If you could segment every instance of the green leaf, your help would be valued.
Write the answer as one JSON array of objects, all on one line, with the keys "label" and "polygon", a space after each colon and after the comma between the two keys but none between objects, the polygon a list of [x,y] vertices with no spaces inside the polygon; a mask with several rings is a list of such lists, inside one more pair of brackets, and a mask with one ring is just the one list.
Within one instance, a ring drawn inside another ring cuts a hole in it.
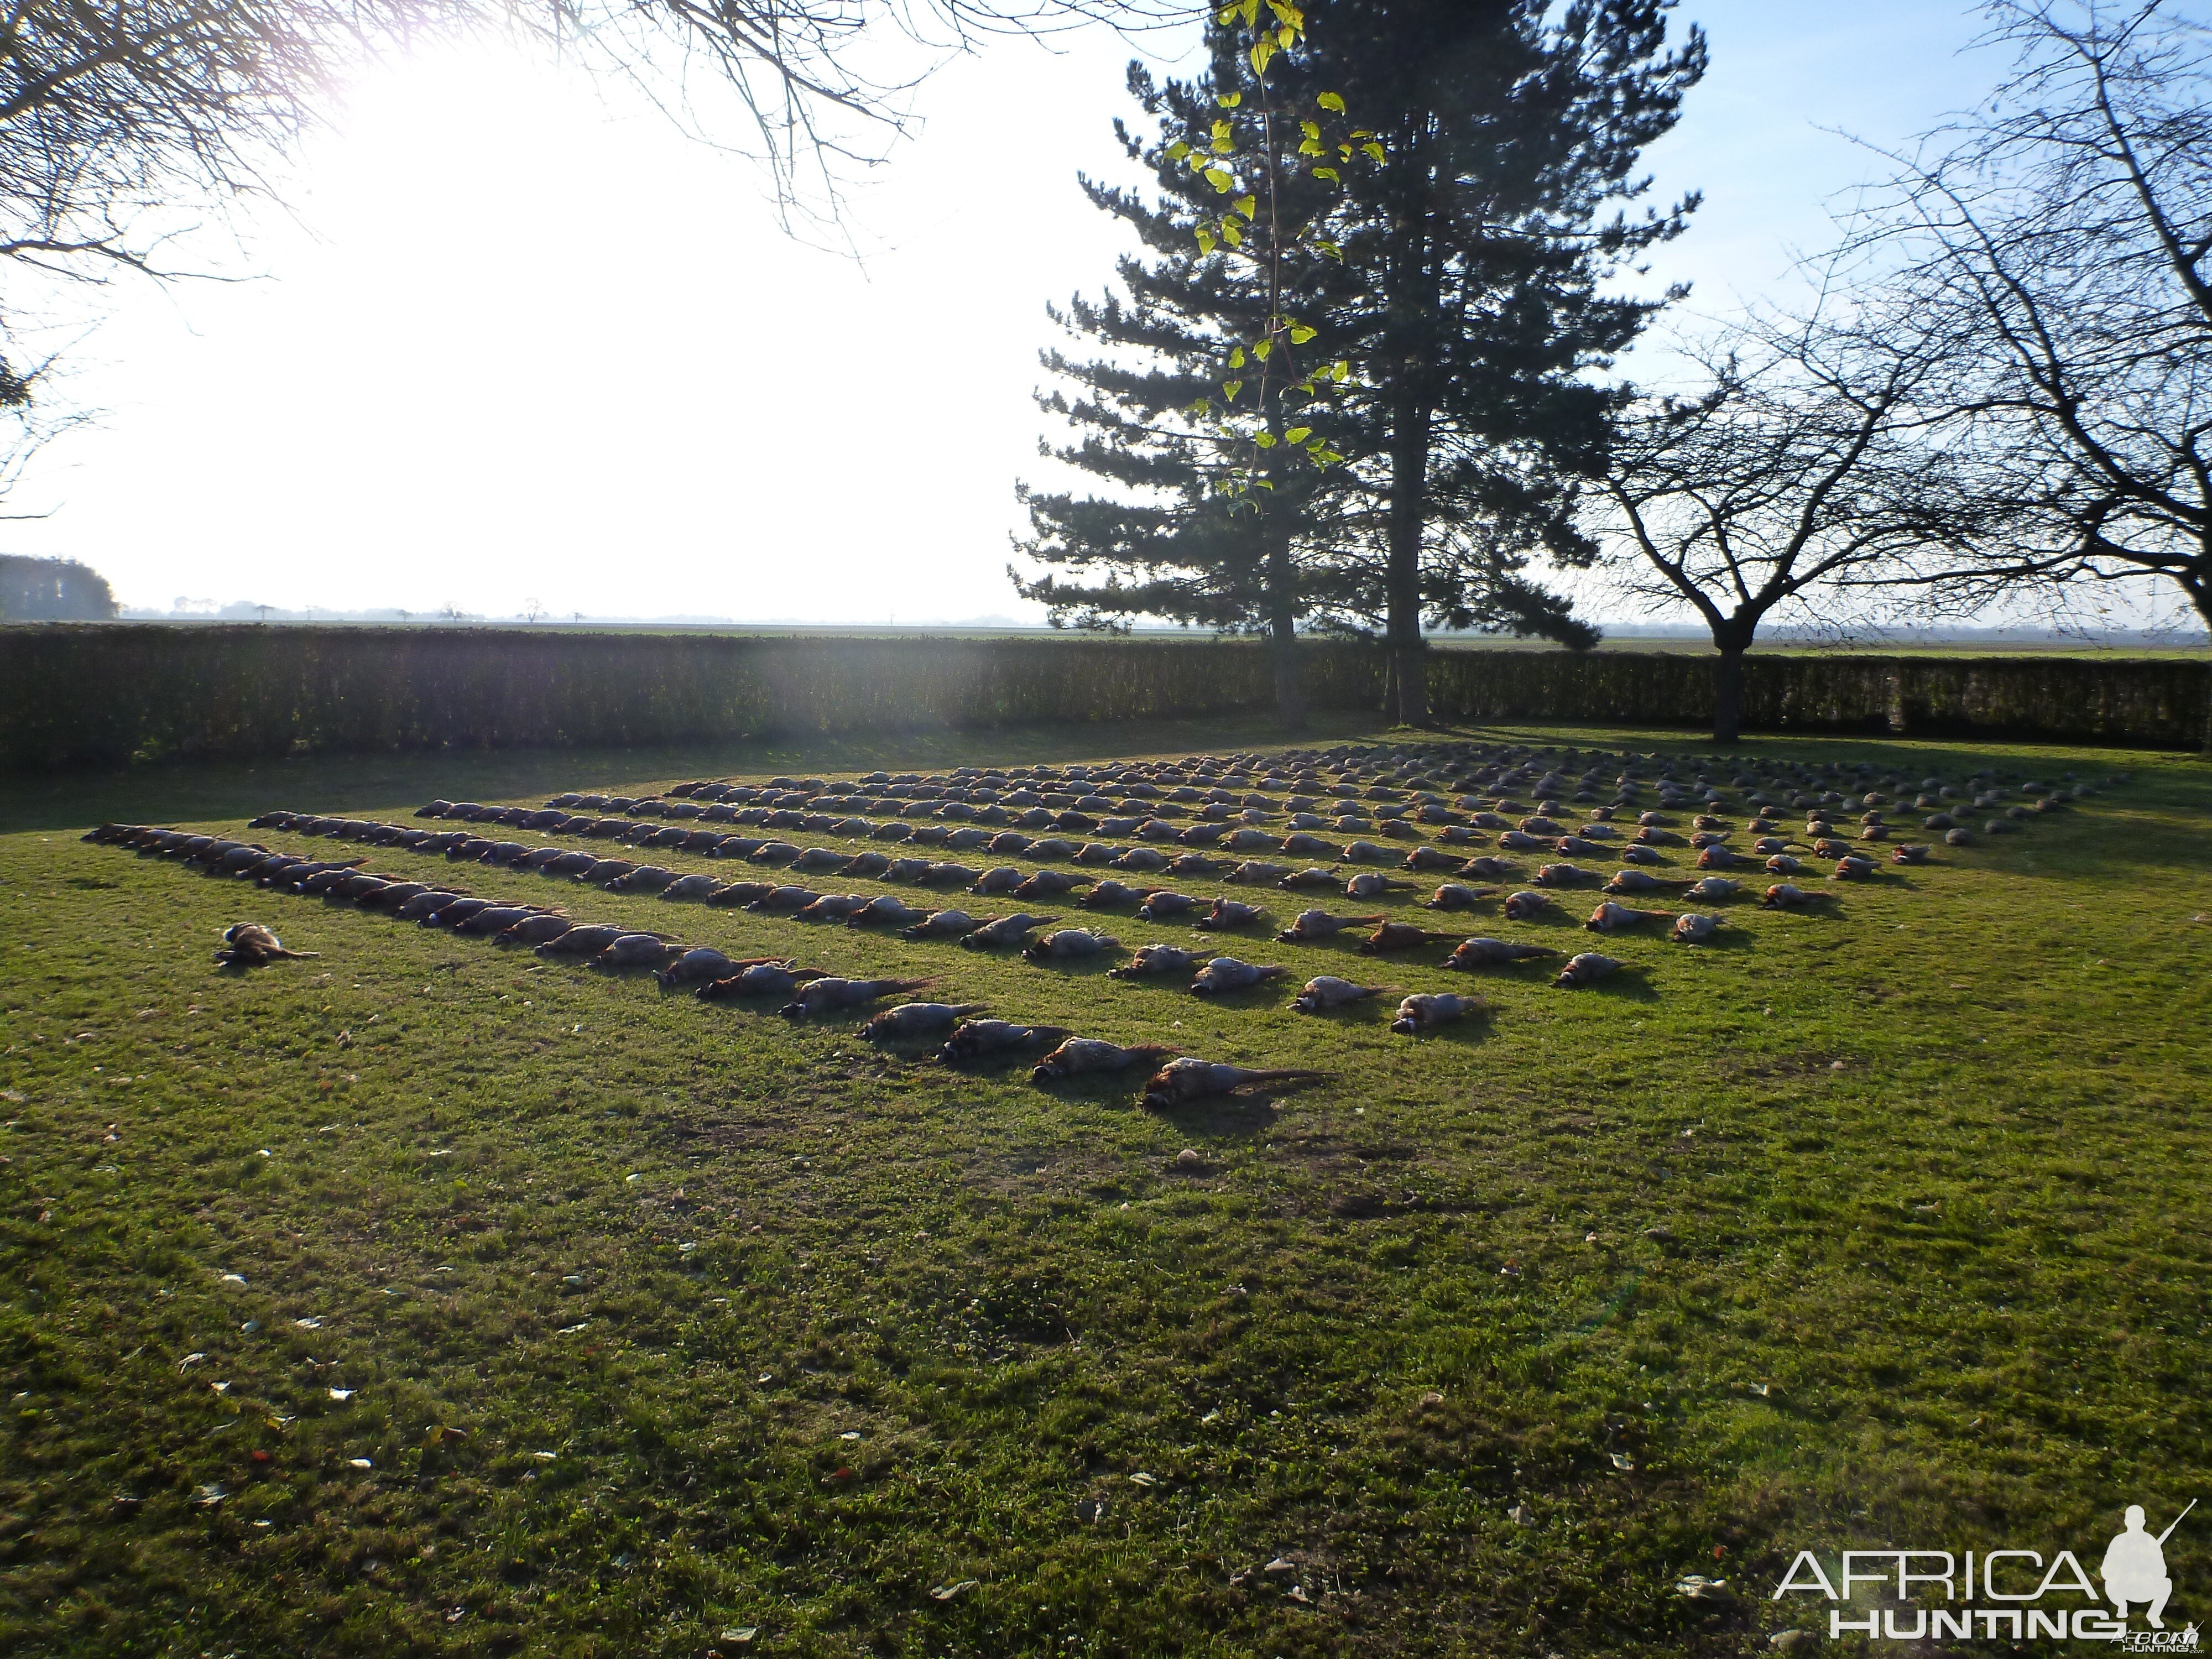
[{"label": "green leaf", "polygon": [[1240,247],[1244,238],[1243,230],[1233,220],[1224,219],[1222,222],[1220,229],[1221,238],[1231,247]]},{"label": "green leaf", "polygon": [[1286,24],[1277,31],[1277,41],[1279,47],[1286,50],[1294,45],[1298,39],[1300,31]]},{"label": "green leaf", "polygon": [[1241,392],[1244,383],[1241,379],[1222,382],[1222,389],[1224,398],[1233,401]]},{"label": "green leaf", "polygon": [[1261,362],[1267,362],[1271,355],[1273,345],[1272,340],[1263,339],[1255,344],[1253,349],[1253,355]]},{"label": "green leaf", "polygon": [[1210,230],[1204,227],[1199,227],[1194,233],[1195,238],[1200,247],[1202,253],[1209,255],[1215,250],[1216,240]]},{"label": "green leaf", "polygon": [[1250,48],[1249,57],[1255,74],[1264,76],[1268,63],[1279,50],[1271,39],[1262,38]]},{"label": "green leaf", "polygon": [[1346,105],[1340,94],[1332,92],[1322,92],[1316,99],[1317,105],[1324,110],[1340,114],[1345,113]]},{"label": "green leaf", "polygon": [[1317,239],[1314,245],[1317,251],[1328,257],[1340,260],[1343,257],[1342,250],[1337,243],[1325,239]]},{"label": "green leaf", "polygon": [[1303,445],[1311,434],[1311,428],[1305,427],[1295,427],[1289,429],[1285,435],[1285,441],[1292,445]]},{"label": "green leaf", "polygon": [[1217,155],[1233,152],[1234,145],[1233,130],[1227,119],[1217,119],[1212,125],[1211,134],[1212,149]]},{"label": "green leaf", "polygon": [[1302,119],[1299,125],[1304,136],[1309,140],[1318,141],[1321,137],[1321,130],[1317,123]]},{"label": "green leaf", "polygon": [[1234,210],[1249,221],[1255,220],[1256,214],[1256,196],[1248,194],[1234,203]]},{"label": "green leaf", "polygon": [[1316,167],[1310,170],[1313,177],[1341,184],[1340,173],[1334,167]]},{"label": "green leaf", "polygon": [[1271,482],[1265,479],[1255,478],[1251,481],[1250,488],[1263,489],[1273,492],[1275,489],[1275,485]]},{"label": "green leaf", "polygon": [[1243,347],[1240,345],[1232,349],[1228,361],[1229,367],[1240,369],[1245,367],[1247,359]]},{"label": "green leaf", "polygon": [[1316,331],[1310,326],[1300,325],[1293,325],[1289,331],[1292,344],[1303,345],[1316,337]]},{"label": "green leaf", "polygon": [[1306,156],[1320,156],[1326,153],[1323,146],[1316,140],[1310,138],[1302,141],[1297,149],[1297,154]]},{"label": "green leaf", "polygon": [[1236,182],[1232,174],[1222,168],[1210,167],[1205,171],[1204,177],[1218,192],[1225,195],[1233,189]]},{"label": "green leaf", "polygon": [[1276,446],[1277,441],[1273,434],[1264,431],[1255,434],[1254,441],[1261,449],[1270,449]]},{"label": "green leaf", "polygon": [[1192,146],[1187,142],[1179,140],[1170,145],[1164,153],[1168,159],[1178,161],[1182,161],[1192,154]]},{"label": "green leaf", "polygon": [[[1224,109],[1233,109],[1238,107],[1242,101],[1242,91],[1233,91],[1227,94],[1217,94],[1216,100],[1218,106]],[[1218,122],[1216,125],[1217,132],[1222,130],[1224,125]]]},{"label": "green leaf", "polygon": [[1350,368],[1347,360],[1339,360],[1331,365],[1328,372],[1332,380],[1340,384],[1346,382],[1349,379]]},{"label": "green leaf", "polygon": [[1254,26],[1256,21],[1259,0],[1243,0],[1239,9],[1243,21],[1248,27]]},{"label": "green leaf", "polygon": [[1362,150],[1376,162],[1381,164],[1387,161],[1387,155],[1382,146],[1378,143],[1370,141],[1361,146]]}]

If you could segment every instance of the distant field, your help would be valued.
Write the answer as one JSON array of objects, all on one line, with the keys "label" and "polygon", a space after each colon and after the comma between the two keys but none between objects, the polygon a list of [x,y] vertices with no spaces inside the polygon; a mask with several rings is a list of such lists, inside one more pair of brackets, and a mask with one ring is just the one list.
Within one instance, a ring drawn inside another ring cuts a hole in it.
[{"label": "distant field", "polygon": [[[2134,642],[2106,644],[2068,639],[2007,641],[1803,642],[1778,641],[1757,645],[1751,654],[1792,656],[1850,655],[1897,657],[2050,656],[2112,660],[2211,659],[2203,641],[2160,646]],[[1601,651],[1713,655],[1710,641],[1691,637],[1607,635],[1597,648]],[[1437,639],[1431,642],[1439,649],[1531,650],[1547,651],[1562,649],[1547,641],[1484,637],[1477,639]]]},{"label": "distant field", "polygon": [[[1733,905],[1711,949],[1477,914],[1461,927],[1624,957],[1636,971],[1582,994],[1552,989],[1547,963],[1474,977],[1442,971],[1435,947],[1377,958],[1248,931],[1221,947],[1297,974],[1218,1004],[1101,973],[374,852],[370,868],[458,875],[471,889],[832,969],[931,976],[935,995],[1098,1036],[1329,1075],[1261,1104],[1147,1115],[1124,1078],[1043,1091],[1012,1063],[963,1072],[857,1042],[851,1019],[805,1026],[77,842],[104,818],[239,829],[275,805],[402,820],[430,797],[537,804],[557,789],[1278,747],[1256,720],[644,751],[337,757],[10,781],[0,793],[0,1382],[9,1397],[0,1483],[0,1650],[34,1654],[1093,1655],[1749,1655],[1826,1605],[1765,1597],[1799,1548],[2069,1547],[2094,1566],[2128,1502],[2170,1520],[2212,1472],[2205,1390],[2212,770],[2192,757],[2016,746],[1753,738],[1751,753],[1873,763],[1902,777],[2132,773],[2131,784],[1799,915]],[[1298,980],[1328,971],[1412,991],[1480,990],[1492,1012],[1421,1041],[1392,1036],[1376,1004],[1316,1019],[1287,1009]],[[319,957],[229,977],[208,961],[222,926],[253,917]],[[2205,1620],[2212,1531],[2191,1519],[2166,1547],[2181,1619]],[[1707,745],[1631,732],[1455,734],[1696,756]],[[1099,923],[1127,943],[1201,937],[1121,912]],[[1261,890],[1271,912],[1370,908]],[[1677,1583],[1723,1577],[1743,1600],[1691,1601]],[[1402,892],[1371,908],[1447,927]]]},{"label": "distant field", "polygon": [[[2063,637],[1941,641],[1887,641],[1872,637],[1847,642],[1781,641],[1760,643],[1754,650],[1760,654],[1798,655],[1847,654],[1925,656],[2046,654],[2123,659],[2207,657],[2207,645],[2201,638],[2162,644],[2134,640],[2104,642]],[[921,634],[937,638],[1074,637],[1064,631],[1039,627],[946,624],[922,626],[817,625],[724,623],[629,622],[587,620],[574,628],[590,633],[706,634],[745,638],[770,637],[910,638]],[[1713,648],[1704,636],[1634,635],[1608,632],[1597,648],[1607,651],[1710,653]],[[1431,643],[1438,649],[1556,651],[1565,648],[1547,641],[1486,635],[1431,635]],[[485,618],[465,625],[514,631],[568,632],[572,624],[552,620],[534,624]],[[1217,637],[1206,629],[1141,629],[1134,638],[1204,642]],[[156,616],[125,619],[184,628],[235,624],[252,618],[175,618]],[[418,616],[404,622],[393,619],[346,623],[350,626],[419,628],[434,623]]]}]

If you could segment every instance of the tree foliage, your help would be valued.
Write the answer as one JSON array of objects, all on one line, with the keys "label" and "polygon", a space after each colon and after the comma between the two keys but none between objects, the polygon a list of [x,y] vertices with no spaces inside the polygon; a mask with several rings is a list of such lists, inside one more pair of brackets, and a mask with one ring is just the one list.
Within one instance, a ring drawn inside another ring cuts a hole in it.
[{"label": "tree foliage", "polygon": [[1344,239],[1346,268],[1371,276],[1335,308],[1341,349],[1368,367],[1355,431],[1344,444],[1370,488],[1363,559],[1376,575],[1373,603],[1392,649],[1396,712],[1410,722],[1426,717],[1420,661],[1423,623],[1461,625],[1500,606],[1518,613],[1518,629],[1586,644],[1595,636],[1556,599],[1540,605],[1519,573],[1534,558],[1586,565],[1596,552],[1575,525],[1577,493],[1601,471],[1619,395],[1597,379],[1660,302],[1618,293],[1611,284],[1645,250],[1680,233],[1697,198],[1631,214],[1650,185],[1636,170],[1644,147],[1670,129],[1705,65],[1705,40],[1693,27],[1678,49],[1667,48],[1668,0],[1578,0],[1560,8],[1530,0],[1380,0],[1332,6],[1315,68],[1376,117],[1394,164],[1358,196],[1358,228]]},{"label": "tree foliage", "polygon": [[1115,486],[1111,495],[1031,493],[1032,555],[1089,580],[1048,577],[1026,590],[1083,620],[1149,612],[1220,624],[1223,615],[1253,620],[1261,587],[1249,574],[1288,557],[1302,626],[1386,635],[1401,649],[1396,708],[1418,717],[1421,627],[1489,628],[1590,643],[1595,634],[1528,573],[1540,560],[1586,564],[1595,550],[1576,525],[1577,493],[1602,469],[1619,397],[1593,378],[1642,326],[1656,301],[1616,295],[1608,283],[1646,247],[1678,232],[1693,202],[1629,216],[1647,186],[1633,172],[1641,149],[1668,127],[1705,63],[1701,36],[1667,51],[1664,0],[1589,0],[1559,9],[1510,0],[1320,0],[1304,41],[1273,64],[1272,97],[1301,110],[1335,95],[1370,139],[1284,167],[1276,185],[1304,239],[1295,248],[1256,224],[1239,228],[1284,270],[1287,312],[1310,330],[1312,361],[1348,366],[1313,398],[1256,410],[1280,440],[1295,429],[1336,460],[1329,468],[1270,473],[1267,506],[1243,524],[1212,507],[1205,429],[1186,414],[1271,309],[1226,249],[1193,245],[1221,192],[1193,173],[1178,145],[1200,149],[1222,124],[1241,153],[1265,151],[1265,134],[1241,130],[1260,89],[1230,33],[1218,26],[1207,76],[1161,86],[1133,70],[1131,89],[1159,126],[1152,143],[1116,130],[1155,187],[1146,195],[1085,183],[1093,200],[1135,229],[1146,252],[1119,267],[1126,297],[1077,302],[1060,317],[1103,355],[1046,361],[1078,392],[1047,399],[1082,435],[1061,457]]}]

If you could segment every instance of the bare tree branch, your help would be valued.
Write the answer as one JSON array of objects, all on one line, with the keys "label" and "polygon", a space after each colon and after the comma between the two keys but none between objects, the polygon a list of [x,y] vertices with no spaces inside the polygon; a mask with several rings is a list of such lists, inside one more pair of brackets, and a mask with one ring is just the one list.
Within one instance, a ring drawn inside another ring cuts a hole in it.
[{"label": "bare tree branch", "polygon": [[1946,410],[1943,447],[1973,473],[1991,514],[2002,511],[2004,532],[1954,546],[1948,560],[1913,577],[1941,604],[1981,603],[2035,589],[2057,600],[2075,586],[2147,578],[2172,580],[2212,625],[2212,34],[2161,0],[2113,7],[2097,0],[1993,0],[1990,42],[2015,52],[2014,69],[1987,106],[1929,137],[1918,155],[1893,157],[1895,174],[1851,226],[1850,250],[1888,269],[1891,350],[1942,366],[1925,395]]}]

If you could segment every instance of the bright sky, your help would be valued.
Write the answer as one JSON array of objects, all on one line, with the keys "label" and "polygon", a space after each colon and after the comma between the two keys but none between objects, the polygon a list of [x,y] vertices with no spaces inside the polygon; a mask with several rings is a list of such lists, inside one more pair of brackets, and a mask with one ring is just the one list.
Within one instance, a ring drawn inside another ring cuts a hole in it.
[{"label": "bright sky", "polygon": [[[289,217],[271,209],[239,214],[242,247],[204,234],[195,255],[246,281],[117,287],[105,323],[76,347],[69,397],[103,413],[40,457],[15,504],[51,515],[9,527],[9,550],[79,556],[107,575],[127,605],[167,608],[173,599],[514,614],[533,599],[554,613],[870,623],[1028,617],[1006,580],[1017,477],[1039,477],[1036,351],[1054,339],[1043,304],[1106,281],[1120,240],[1074,186],[1078,170],[1114,173],[1128,43],[1097,29],[1043,48],[1011,40],[947,67],[917,94],[926,125],[852,204],[866,261],[796,243],[778,229],[757,172],[695,143],[609,89],[490,51],[412,61],[356,88],[339,130],[313,143]],[[1701,312],[1768,290],[1826,235],[1826,203],[1874,165],[1827,126],[1894,143],[1978,94],[1996,65],[1955,54],[1974,27],[1959,0],[1684,0],[1712,38],[1713,67],[1677,131],[1651,155],[1664,191],[1703,188],[1706,206],[1650,280],[1692,279]],[[1597,614],[1632,614],[1590,592]]]}]

